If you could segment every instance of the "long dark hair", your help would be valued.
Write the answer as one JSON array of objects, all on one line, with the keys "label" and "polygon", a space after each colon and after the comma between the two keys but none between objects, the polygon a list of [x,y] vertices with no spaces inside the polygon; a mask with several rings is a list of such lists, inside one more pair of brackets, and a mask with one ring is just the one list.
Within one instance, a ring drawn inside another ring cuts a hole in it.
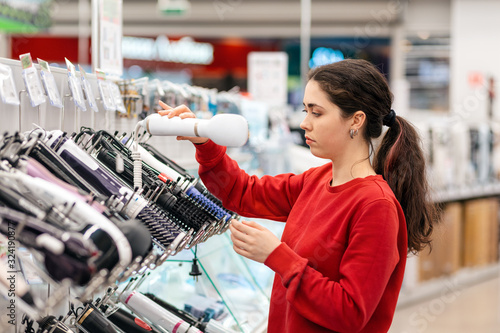
[{"label": "long dark hair", "polygon": [[[408,250],[413,253],[417,253],[431,242],[430,238],[433,228],[433,223],[437,220],[438,215],[436,207],[429,198],[429,187],[426,175],[425,161],[418,132],[410,123],[400,116],[395,116],[391,125],[387,131],[373,159],[373,166],[376,173],[382,175],[394,193],[404,212],[407,226],[408,240]],[[329,96],[330,101],[339,107],[343,113],[343,117],[348,118],[361,109],[366,115],[366,125],[362,134],[364,139],[373,147],[371,139],[378,138],[382,133],[384,118],[390,118],[391,108],[393,97],[385,78],[377,68],[368,61],[357,59],[350,59],[318,67],[310,71],[309,79],[317,82],[325,93]]]}]

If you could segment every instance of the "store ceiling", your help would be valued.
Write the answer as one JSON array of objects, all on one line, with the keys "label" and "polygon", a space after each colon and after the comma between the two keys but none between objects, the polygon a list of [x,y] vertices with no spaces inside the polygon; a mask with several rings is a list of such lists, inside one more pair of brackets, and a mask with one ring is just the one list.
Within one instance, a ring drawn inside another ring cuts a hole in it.
[{"label": "store ceiling", "polygon": [[[288,37],[298,37],[300,33],[300,22],[301,4],[299,0],[190,0],[191,10],[183,17],[165,16],[157,9],[157,0],[123,0],[123,35],[146,36],[154,36],[165,34],[170,36],[217,37],[265,38]],[[318,37],[352,35],[387,36],[392,26],[401,20],[404,5],[408,0],[312,0],[312,35]],[[53,13],[53,26],[50,31],[51,34],[66,35],[90,34],[89,24],[90,20],[90,0],[55,1]]]}]

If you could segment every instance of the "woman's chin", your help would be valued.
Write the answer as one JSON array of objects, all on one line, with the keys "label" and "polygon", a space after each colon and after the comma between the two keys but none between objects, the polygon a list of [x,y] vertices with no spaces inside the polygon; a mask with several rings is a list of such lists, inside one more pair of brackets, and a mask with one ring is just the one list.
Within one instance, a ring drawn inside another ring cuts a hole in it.
[{"label": "woman's chin", "polygon": [[311,147],[310,146],[310,151],[313,156],[323,159],[327,159],[328,158],[315,149]]}]

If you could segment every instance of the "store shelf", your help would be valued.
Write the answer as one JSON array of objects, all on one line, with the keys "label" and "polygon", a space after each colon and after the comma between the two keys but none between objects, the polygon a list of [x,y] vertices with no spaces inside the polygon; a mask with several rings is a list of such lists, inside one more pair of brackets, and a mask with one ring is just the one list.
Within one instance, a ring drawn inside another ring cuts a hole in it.
[{"label": "store shelf", "polygon": [[491,279],[498,278],[500,274],[500,262],[492,265],[481,267],[464,268],[454,274],[449,276],[445,276],[420,283],[415,286],[404,288],[401,290],[397,306],[398,309],[404,308],[440,297],[446,297],[451,295],[460,293],[462,289]]},{"label": "store shelf", "polygon": [[492,182],[494,183],[470,186],[437,191],[432,198],[434,202],[439,203],[443,203],[455,201],[460,201],[481,198],[485,197],[500,196],[500,182]]},{"label": "store shelf", "polygon": [[266,327],[269,302],[268,296],[261,288],[253,271],[249,269],[246,261],[232,250],[232,244],[227,233],[209,238],[205,243],[199,244],[196,252],[200,270],[202,274],[195,279],[190,275],[195,249],[185,250],[167,260],[164,264],[152,273],[145,283],[141,286],[140,291],[146,293],[151,293],[180,309],[184,309],[184,304],[192,297],[199,295],[208,299],[221,302],[226,309],[219,320],[221,325],[234,331],[249,333],[256,333],[263,332],[262,327]]}]

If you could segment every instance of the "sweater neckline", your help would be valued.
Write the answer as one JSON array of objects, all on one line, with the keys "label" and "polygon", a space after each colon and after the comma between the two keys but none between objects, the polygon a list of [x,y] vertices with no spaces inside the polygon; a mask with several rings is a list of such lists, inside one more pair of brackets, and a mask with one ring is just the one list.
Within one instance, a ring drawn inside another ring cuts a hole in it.
[{"label": "sweater neckline", "polygon": [[376,174],[378,175],[370,175],[366,177],[362,178],[355,178],[343,184],[335,186],[330,186],[331,180],[333,179],[329,178],[328,177],[328,181],[326,183],[327,190],[332,193],[338,193],[343,191],[349,188],[357,185],[363,182],[368,181],[372,181],[383,180],[383,176]]}]

